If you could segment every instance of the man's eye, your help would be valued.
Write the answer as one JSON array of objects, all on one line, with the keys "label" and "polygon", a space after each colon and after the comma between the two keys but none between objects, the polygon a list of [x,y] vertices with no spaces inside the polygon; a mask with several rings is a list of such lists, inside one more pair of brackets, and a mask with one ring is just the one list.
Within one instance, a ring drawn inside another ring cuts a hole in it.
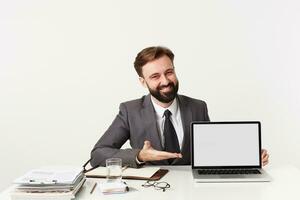
[{"label": "man's eye", "polygon": [[150,77],[153,79],[156,79],[160,77],[158,75],[154,75]]}]

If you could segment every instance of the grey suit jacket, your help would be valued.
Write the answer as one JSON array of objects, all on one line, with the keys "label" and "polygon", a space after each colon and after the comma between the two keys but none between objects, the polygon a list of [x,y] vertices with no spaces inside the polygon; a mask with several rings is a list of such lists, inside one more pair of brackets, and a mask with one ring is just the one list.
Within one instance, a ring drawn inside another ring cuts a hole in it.
[{"label": "grey suit jacket", "polygon": [[[150,94],[139,99],[121,103],[119,109],[119,113],[114,120],[111,125],[101,138],[98,140],[91,153],[91,165],[94,166],[100,165],[105,166],[105,159],[113,157],[117,157],[122,159],[123,165],[128,165],[132,167],[138,167],[136,160],[136,156],[143,147],[145,140],[149,140],[153,148],[157,150],[163,150],[162,144],[158,127],[154,108],[151,101]],[[183,157],[181,159],[177,159],[173,161],[172,165],[188,165],[191,163],[190,146],[190,123],[193,121],[209,121],[209,118],[206,103],[203,101],[180,95],[179,94],[177,98],[179,103],[183,125],[184,135],[181,152]],[[165,159],[161,161],[148,162],[145,164],[164,165],[169,165]],[[130,140],[131,149],[120,149],[127,140]]]}]

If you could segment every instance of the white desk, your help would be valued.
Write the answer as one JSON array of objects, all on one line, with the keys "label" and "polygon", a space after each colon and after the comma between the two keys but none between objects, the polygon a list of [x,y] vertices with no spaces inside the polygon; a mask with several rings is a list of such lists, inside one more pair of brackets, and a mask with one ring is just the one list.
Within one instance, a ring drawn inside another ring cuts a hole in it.
[{"label": "white desk", "polygon": [[[128,193],[122,194],[106,195],[100,194],[96,189],[92,195],[90,192],[94,179],[88,179],[81,190],[77,195],[76,200],[91,199],[91,200],[100,199],[112,199],[133,200],[137,199],[142,200],[161,200],[165,199],[180,200],[196,199],[207,200],[220,200],[218,199],[227,200],[261,200],[259,199],[268,200],[282,199],[285,200],[300,199],[300,170],[292,166],[287,166],[272,168],[267,168],[268,173],[272,176],[273,180],[274,181],[267,183],[194,183],[192,177],[190,166],[166,166],[162,167],[170,169],[169,173],[163,177],[161,181],[167,181],[172,187],[164,192],[156,190],[152,187],[144,188],[141,185],[146,181],[126,180],[127,183],[131,189]],[[13,189],[13,185],[0,194],[0,200],[10,200],[9,191]],[[104,181],[104,179],[99,179],[100,181]]]}]

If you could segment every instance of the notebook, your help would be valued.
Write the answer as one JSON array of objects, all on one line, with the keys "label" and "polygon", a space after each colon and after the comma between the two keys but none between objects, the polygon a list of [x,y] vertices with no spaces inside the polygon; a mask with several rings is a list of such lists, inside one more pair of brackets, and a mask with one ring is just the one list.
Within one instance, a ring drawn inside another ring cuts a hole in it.
[{"label": "notebook", "polygon": [[[168,171],[167,169],[161,169],[160,167],[156,167],[148,166],[147,167],[137,168],[127,168],[125,167],[122,172],[122,179],[126,179],[145,180],[152,180],[156,181],[162,178]],[[106,168],[107,167],[101,167],[101,166],[94,169],[85,172],[86,177],[89,178],[105,178],[107,173]]]},{"label": "notebook", "polygon": [[195,182],[265,182],[271,180],[270,176],[262,169],[261,158],[261,123],[257,121],[241,121],[237,122],[192,122],[191,127],[192,171]]}]

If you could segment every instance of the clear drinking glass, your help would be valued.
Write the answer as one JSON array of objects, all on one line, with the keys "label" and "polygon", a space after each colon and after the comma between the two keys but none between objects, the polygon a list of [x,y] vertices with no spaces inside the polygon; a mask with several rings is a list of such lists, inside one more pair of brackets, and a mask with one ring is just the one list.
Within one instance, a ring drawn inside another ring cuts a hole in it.
[{"label": "clear drinking glass", "polygon": [[118,158],[108,158],[110,159],[106,159],[106,169],[107,173],[106,176],[107,182],[121,182],[122,178],[122,159]]}]

